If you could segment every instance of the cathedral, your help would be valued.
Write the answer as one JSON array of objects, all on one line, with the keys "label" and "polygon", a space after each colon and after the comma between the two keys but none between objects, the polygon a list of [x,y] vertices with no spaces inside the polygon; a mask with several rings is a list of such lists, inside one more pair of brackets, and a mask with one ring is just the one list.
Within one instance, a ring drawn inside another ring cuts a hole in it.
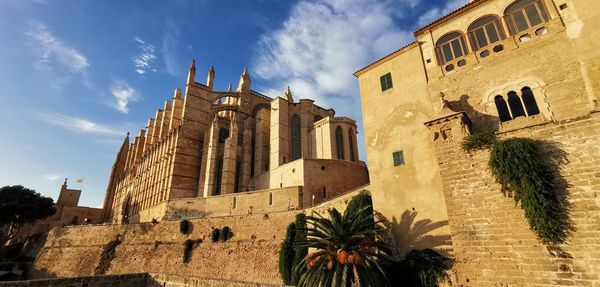
[{"label": "cathedral", "polygon": [[266,211],[271,212],[308,207],[368,183],[368,174],[365,163],[359,161],[357,145],[357,128],[354,119],[335,116],[335,111],[317,106],[312,100],[295,100],[289,87],[282,97],[271,98],[252,90],[249,71],[244,70],[236,90],[215,91],[213,87],[215,72],[214,67],[209,68],[206,84],[195,82],[196,69],[193,61],[189,69],[185,93],[176,88],[174,94],[165,104],[131,142],[129,134],[125,139],[114,164],[110,177],[104,204],[105,220],[115,223],[145,222],[166,218],[212,214],[230,215]]}]

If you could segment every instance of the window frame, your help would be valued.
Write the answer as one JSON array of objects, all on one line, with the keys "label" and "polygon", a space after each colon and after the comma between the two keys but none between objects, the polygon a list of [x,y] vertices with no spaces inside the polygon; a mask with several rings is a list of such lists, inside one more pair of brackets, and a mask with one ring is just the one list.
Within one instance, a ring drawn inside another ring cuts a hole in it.
[{"label": "window frame", "polygon": [[[521,1],[528,1],[526,0],[518,0],[510,3],[504,10],[503,17],[506,23],[508,29],[511,36],[515,36],[522,32],[537,28],[550,21],[550,15],[546,3],[542,0],[535,0],[531,3],[523,6],[513,11],[508,12],[512,5],[516,5]],[[526,10],[532,6],[536,9],[537,15],[541,21],[541,22],[532,26],[530,17]],[[521,29],[519,28],[515,19],[515,14],[520,13],[524,18],[527,28]]]},{"label": "window frame", "polygon": [[400,151],[393,152],[392,155],[393,159],[393,163],[394,167],[401,166],[405,165],[405,160],[403,152],[403,150],[398,150]]},{"label": "window frame", "polygon": [[[438,61],[438,65],[443,66],[449,63],[452,63],[458,61],[463,58],[470,54],[470,51],[468,46],[466,37],[464,32],[459,30],[453,30],[455,31],[450,31],[440,36],[435,43],[435,48],[436,60]],[[463,55],[457,57],[452,44],[454,40],[459,40],[459,45],[464,51]],[[443,50],[443,46],[448,44],[453,58],[446,61],[446,55]],[[452,33],[458,33],[457,36],[446,41],[440,43],[441,39]]]},{"label": "window frame", "polygon": [[[467,34],[472,51],[475,52],[482,50],[482,49],[493,45],[506,39],[507,38],[506,33],[504,30],[503,22],[501,21],[501,17],[495,14],[487,14],[473,21],[467,28]],[[494,29],[498,40],[491,42],[487,27],[491,25]],[[477,36],[476,32],[480,31],[478,30],[483,30],[484,36],[487,43],[486,45],[481,45]],[[494,18],[496,19],[486,23],[475,28],[471,28],[475,23],[486,18]]]},{"label": "window frame", "polygon": [[389,72],[381,76],[380,77],[380,81],[381,91],[383,92],[392,88],[393,88],[393,81],[392,77],[391,72]]}]

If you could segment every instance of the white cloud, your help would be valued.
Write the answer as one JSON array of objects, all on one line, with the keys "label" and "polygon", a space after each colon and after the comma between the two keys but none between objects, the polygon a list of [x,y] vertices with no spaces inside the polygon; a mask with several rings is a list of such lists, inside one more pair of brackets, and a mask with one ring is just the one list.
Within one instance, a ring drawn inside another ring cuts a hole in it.
[{"label": "white cloud", "polygon": [[39,71],[46,74],[48,76],[52,86],[56,88],[62,88],[65,84],[69,83],[73,75],[81,73],[90,66],[86,57],[76,49],[68,45],[54,35],[43,23],[35,21],[29,21],[26,35],[37,59],[34,63],[34,67]]},{"label": "white cloud", "polygon": [[115,99],[114,103],[112,105],[118,110],[123,113],[127,113],[129,110],[128,106],[129,102],[133,101],[137,101],[138,97],[137,91],[131,87],[124,81],[119,80],[114,82],[111,88],[111,93]]},{"label": "white cloud", "polygon": [[155,52],[155,47],[152,45],[147,43],[138,37],[135,37],[134,40],[138,45],[140,52],[132,58],[135,67],[135,71],[140,74],[144,74],[149,71],[156,72],[156,68],[153,67],[153,61],[157,59]]},{"label": "white cloud", "polygon": [[175,23],[171,21],[167,21],[165,25],[165,30],[161,45],[161,50],[164,62],[166,72],[172,76],[178,76],[182,75],[185,71],[184,66],[180,64],[176,56],[177,52],[179,48],[179,39],[180,29]]},{"label": "white cloud", "polygon": [[438,7],[434,7],[429,10],[423,14],[419,17],[417,23],[419,28],[428,24],[432,22],[466,4],[469,0],[448,0],[444,6],[440,8]]},{"label": "white cloud", "polygon": [[397,49],[412,40],[412,31],[398,27],[394,22],[395,18],[404,13],[403,9],[408,9],[417,4],[418,0],[313,0],[299,2],[292,10],[289,17],[280,29],[262,35],[254,64],[252,70],[261,78],[268,80],[273,84],[263,89],[275,93],[270,96],[282,96],[285,86],[290,85],[295,98],[314,98],[319,105],[339,108],[338,113],[360,118],[355,109],[358,103],[358,84],[352,73],[368,63]]},{"label": "white cloud", "polygon": [[59,114],[42,114],[38,115],[40,119],[48,123],[70,130],[75,132],[111,136],[123,136],[126,132],[126,128],[132,126],[129,124],[114,126],[105,125],[93,122],[87,119],[83,118]]}]

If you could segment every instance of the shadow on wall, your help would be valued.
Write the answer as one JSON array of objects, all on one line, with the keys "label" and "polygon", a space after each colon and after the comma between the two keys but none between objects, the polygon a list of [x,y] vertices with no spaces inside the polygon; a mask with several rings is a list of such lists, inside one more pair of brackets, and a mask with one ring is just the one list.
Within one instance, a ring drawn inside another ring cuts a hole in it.
[{"label": "shadow on wall", "polygon": [[497,132],[499,129],[499,117],[485,114],[475,109],[469,102],[470,96],[465,94],[466,95],[461,95],[459,101],[448,101],[448,106],[451,110],[456,111],[464,111],[467,115],[471,121],[472,125],[471,127],[473,131],[478,132]]},{"label": "shadow on wall", "polygon": [[376,215],[383,220],[383,224],[390,232],[392,237],[391,241],[396,252],[395,256],[402,257],[411,250],[416,249],[423,249],[430,248],[434,249],[444,256],[448,256],[451,251],[451,237],[449,234],[433,235],[428,233],[448,225],[448,220],[434,222],[429,219],[423,219],[416,221],[418,211],[405,210],[401,216],[400,221],[394,216],[391,221],[376,211]]}]

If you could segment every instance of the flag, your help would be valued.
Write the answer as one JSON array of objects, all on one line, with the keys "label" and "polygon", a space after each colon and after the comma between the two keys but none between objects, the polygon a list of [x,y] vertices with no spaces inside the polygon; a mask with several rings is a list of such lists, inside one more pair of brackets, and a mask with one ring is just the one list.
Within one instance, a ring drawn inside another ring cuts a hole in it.
[{"label": "flag", "polygon": [[83,184],[84,183],[84,179],[77,179],[76,178],[75,183],[79,184]]}]

